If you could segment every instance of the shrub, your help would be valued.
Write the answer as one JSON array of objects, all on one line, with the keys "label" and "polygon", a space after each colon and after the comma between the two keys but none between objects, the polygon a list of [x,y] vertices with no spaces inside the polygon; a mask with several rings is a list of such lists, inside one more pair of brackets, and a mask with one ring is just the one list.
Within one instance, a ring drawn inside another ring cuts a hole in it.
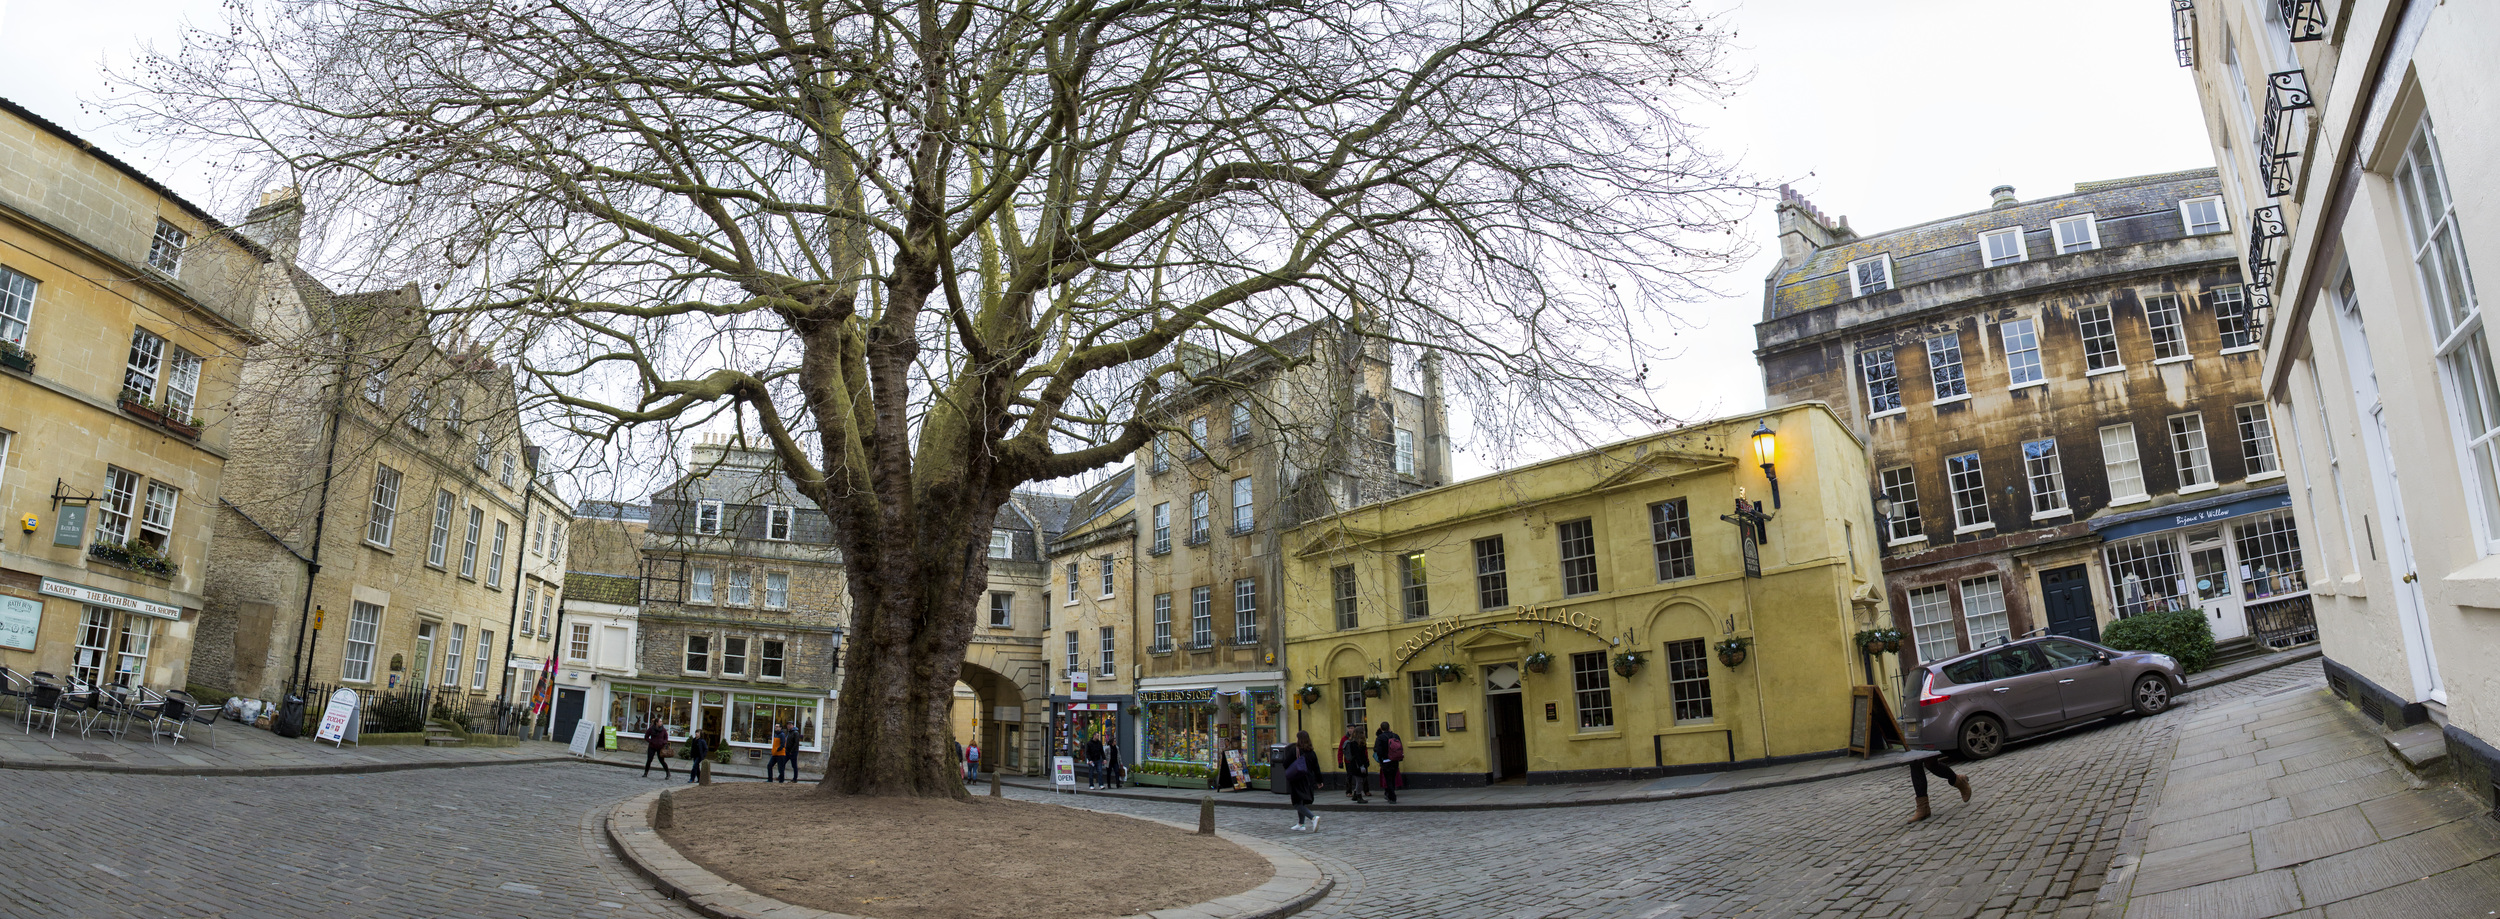
[{"label": "shrub", "polygon": [[2169,655],[2178,661],[2183,672],[2202,671],[2213,656],[2215,645],[2210,623],[2201,610],[2191,608],[2177,611],[2145,612],[2111,623],[2102,630],[2102,643],[2117,649],[2148,651]]}]

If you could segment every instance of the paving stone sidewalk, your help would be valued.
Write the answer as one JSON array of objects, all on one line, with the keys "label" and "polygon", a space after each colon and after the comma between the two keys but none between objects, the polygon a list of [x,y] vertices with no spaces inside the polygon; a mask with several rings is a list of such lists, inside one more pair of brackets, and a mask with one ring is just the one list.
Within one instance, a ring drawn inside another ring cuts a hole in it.
[{"label": "paving stone sidewalk", "polygon": [[2182,726],[2165,774],[2139,805],[2094,915],[2108,918],[2260,919],[2264,917],[2488,917],[2500,912],[2500,826],[2485,804],[2447,782],[2425,782],[2400,764],[2377,729],[2326,690],[2322,678],[2196,711]]},{"label": "paving stone sidewalk", "polygon": [[221,722],[210,728],[190,727],[181,743],[151,736],[146,724],[134,721],[120,737],[97,730],[81,736],[75,717],[64,717],[59,732],[47,732],[41,721],[29,732],[14,709],[0,723],[0,769],[113,772],[142,774],[255,776],[353,773],[568,760],[573,758],[562,744],[526,741],[512,747],[343,746],[303,738],[289,739],[235,722]]},{"label": "paving stone sidewalk", "polygon": [[[1559,785],[1505,785],[1481,787],[1401,790],[1401,803],[1391,805],[1377,792],[1366,805],[1347,802],[1342,791],[1323,792],[1313,809],[1325,811],[1374,811],[1500,810],[1582,806],[1681,799],[1840,778],[1900,767],[1913,757],[1897,750],[1869,758],[1835,757],[1744,769],[1636,780]],[[2318,658],[2317,647],[2310,646],[2241,661],[2189,676],[2189,692]],[[1128,787],[1109,790],[1089,790],[1079,785],[1075,794],[1158,801],[1195,801],[1209,792],[1203,788]],[[1218,806],[1289,808],[1285,795],[1264,791],[1217,793]],[[1054,790],[1048,779],[1010,776],[1006,783],[1027,789]]]}]

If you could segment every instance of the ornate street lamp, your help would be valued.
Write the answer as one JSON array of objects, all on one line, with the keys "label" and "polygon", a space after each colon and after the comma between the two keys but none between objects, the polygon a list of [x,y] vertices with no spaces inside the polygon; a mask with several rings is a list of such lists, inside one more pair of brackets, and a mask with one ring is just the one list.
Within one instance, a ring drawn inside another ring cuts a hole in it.
[{"label": "ornate street lamp", "polygon": [[1776,437],[1765,421],[1758,424],[1757,430],[1751,435],[1752,443],[1756,457],[1765,474],[1773,495],[1773,503],[1775,510],[1781,506],[1780,491],[1775,469],[1776,447]]}]

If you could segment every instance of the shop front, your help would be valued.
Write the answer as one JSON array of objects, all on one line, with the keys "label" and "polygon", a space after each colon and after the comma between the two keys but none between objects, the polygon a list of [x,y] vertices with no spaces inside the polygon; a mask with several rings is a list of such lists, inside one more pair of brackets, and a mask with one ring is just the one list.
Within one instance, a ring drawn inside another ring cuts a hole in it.
[{"label": "shop front", "polygon": [[25,676],[39,671],[86,684],[144,686],[159,692],[182,688],[190,627],[183,623],[183,608],[145,598],[49,577],[35,578],[34,596],[0,596],[0,663]]},{"label": "shop front", "polygon": [[639,750],[647,726],[655,721],[668,729],[672,743],[683,743],[699,732],[720,742],[736,756],[762,761],[769,751],[773,726],[783,723],[796,724],[803,738],[801,763],[808,764],[822,749],[820,727],[826,700],[817,696],[753,692],[723,688],[603,680],[607,716],[601,744],[607,749]]},{"label": "shop front", "polygon": [[2218,642],[2249,636],[2272,647],[2286,647],[2315,639],[2315,631],[2299,540],[2287,490],[2278,487],[2220,502],[2119,521],[2101,530],[2103,563],[2116,619],[2150,611],[2200,610],[2206,617]]},{"label": "shop front", "polygon": [[1143,755],[1134,759],[1130,772],[1133,783],[1174,787],[1207,787],[1217,773],[1246,778],[1253,788],[1267,788],[1264,753],[1279,740],[1283,709],[1279,686],[1269,681],[1256,685],[1241,683],[1146,689],[1135,694],[1143,723]]}]

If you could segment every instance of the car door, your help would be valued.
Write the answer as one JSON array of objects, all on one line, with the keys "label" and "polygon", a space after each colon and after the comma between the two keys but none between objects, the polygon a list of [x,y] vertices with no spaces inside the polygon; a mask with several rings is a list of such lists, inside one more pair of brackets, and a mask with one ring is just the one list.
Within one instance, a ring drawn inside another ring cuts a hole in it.
[{"label": "car door", "polygon": [[2076,642],[2052,638],[2036,643],[2060,689],[2065,719],[2072,720],[2106,715],[2125,709],[2130,703],[2126,674],[2098,658],[2098,649]]},{"label": "car door", "polygon": [[2045,659],[2034,645],[2025,644],[2007,647],[1991,654],[1991,672],[1996,684],[1991,689],[2006,715],[2023,729],[2036,730],[2052,727],[2064,720],[2062,692]]}]

